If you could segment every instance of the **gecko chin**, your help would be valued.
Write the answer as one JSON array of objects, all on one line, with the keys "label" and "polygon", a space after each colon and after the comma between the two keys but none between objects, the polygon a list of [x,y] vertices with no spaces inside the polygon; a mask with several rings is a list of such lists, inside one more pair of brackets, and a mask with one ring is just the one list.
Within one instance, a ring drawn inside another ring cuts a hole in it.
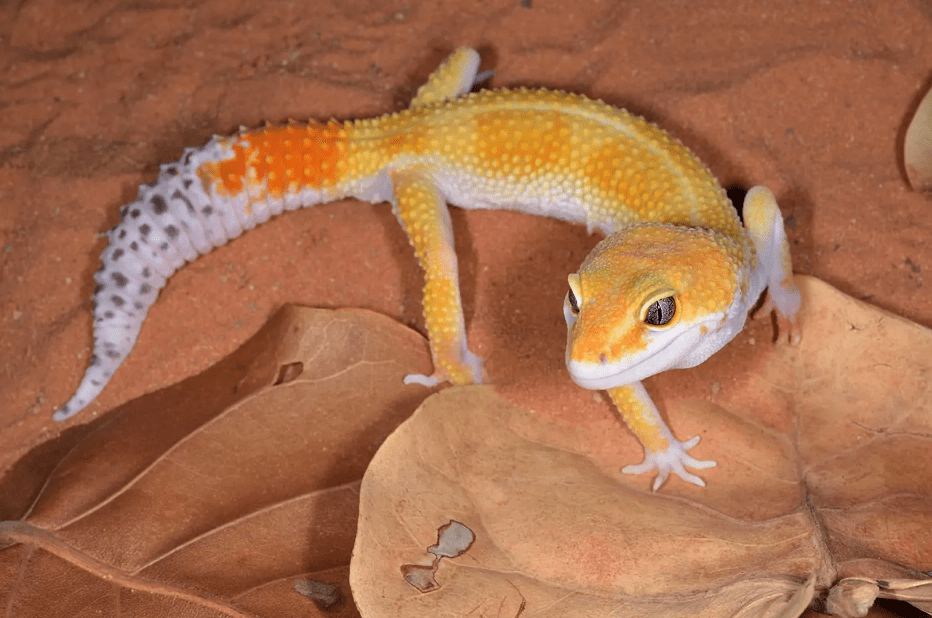
[{"label": "gecko chin", "polygon": [[624,358],[614,362],[593,363],[568,359],[566,363],[571,379],[578,385],[589,390],[596,390],[609,389],[638,382],[650,376],[671,368],[665,360],[667,356],[662,350],[658,352],[648,351],[644,353]]}]

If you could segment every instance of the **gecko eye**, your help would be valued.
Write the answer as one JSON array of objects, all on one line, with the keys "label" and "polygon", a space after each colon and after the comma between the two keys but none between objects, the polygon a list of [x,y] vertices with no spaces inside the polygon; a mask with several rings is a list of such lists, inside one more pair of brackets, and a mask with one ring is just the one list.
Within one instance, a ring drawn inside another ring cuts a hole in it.
[{"label": "gecko eye", "polygon": [[571,287],[568,291],[567,297],[572,309],[573,313],[579,315],[579,309],[578,300]]},{"label": "gecko eye", "polygon": [[674,316],[676,311],[676,305],[674,297],[671,296],[660,299],[654,302],[648,307],[643,319],[645,323],[654,326],[664,326],[670,323]]},{"label": "gecko eye", "polygon": [[573,315],[578,315],[580,311],[580,299],[581,295],[580,288],[580,279],[578,274],[570,274],[568,279],[569,288],[566,301],[569,305]]}]

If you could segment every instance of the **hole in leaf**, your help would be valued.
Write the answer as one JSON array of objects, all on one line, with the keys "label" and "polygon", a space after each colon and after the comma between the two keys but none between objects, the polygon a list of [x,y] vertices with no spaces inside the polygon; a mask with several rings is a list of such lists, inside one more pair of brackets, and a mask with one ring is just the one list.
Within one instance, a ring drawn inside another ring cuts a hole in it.
[{"label": "hole in leaf", "polygon": [[440,587],[434,578],[438,557],[432,566],[416,565],[412,564],[402,565],[401,570],[405,580],[411,585],[423,593],[434,591]]},{"label": "hole in leaf", "polygon": [[468,527],[461,523],[451,519],[449,523],[438,529],[438,543],[426,550],[440,558],[446,557],[451,558],[456,557],[464,553],[472,544],[475,540],[475,535]]},{"label": "hole in leaf", "polygon": [[298,378],[303,371],[303,362],[293,362],[281,366],[275,381],[273,385],[279,385],[288,383]]}]

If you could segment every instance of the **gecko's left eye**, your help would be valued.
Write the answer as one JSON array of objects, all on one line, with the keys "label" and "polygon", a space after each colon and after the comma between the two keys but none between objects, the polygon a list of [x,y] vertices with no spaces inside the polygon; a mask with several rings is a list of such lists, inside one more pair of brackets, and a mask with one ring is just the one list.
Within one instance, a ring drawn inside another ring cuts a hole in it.
[{"label": "gecko's left eye", "polygon": [[572,274],[568,276],[569,291],[568,289],[567,300],[573,315],[578,315],[580,311],[580,302],[581,296],[580,287],[580,279],[578,274]]},{"label": "gecko's left eye", "polygon": [[664,326],[670,323],[674,316],[676,311],[676,303],[673,296],[668,296],[660,299],[654,302],[648,307],[644,317],[644,322],[649,325],[656,326]]},{"label": "gecko's left eye", "polygon": [[571,287],[568,291],[567,297],[572,309],[573,313],[579,315],[579,307],[578,300]]}]

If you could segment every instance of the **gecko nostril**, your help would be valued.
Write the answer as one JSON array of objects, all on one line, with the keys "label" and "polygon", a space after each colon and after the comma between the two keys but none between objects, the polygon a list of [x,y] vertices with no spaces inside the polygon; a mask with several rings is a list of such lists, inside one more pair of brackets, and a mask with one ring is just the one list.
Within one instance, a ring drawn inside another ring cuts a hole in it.
[{"label": "gecko nostril", "polygon": [[607,364],[608,361],[607,356],[605,353],[601,353],[598,358],[599,364],[603,365]]}]

